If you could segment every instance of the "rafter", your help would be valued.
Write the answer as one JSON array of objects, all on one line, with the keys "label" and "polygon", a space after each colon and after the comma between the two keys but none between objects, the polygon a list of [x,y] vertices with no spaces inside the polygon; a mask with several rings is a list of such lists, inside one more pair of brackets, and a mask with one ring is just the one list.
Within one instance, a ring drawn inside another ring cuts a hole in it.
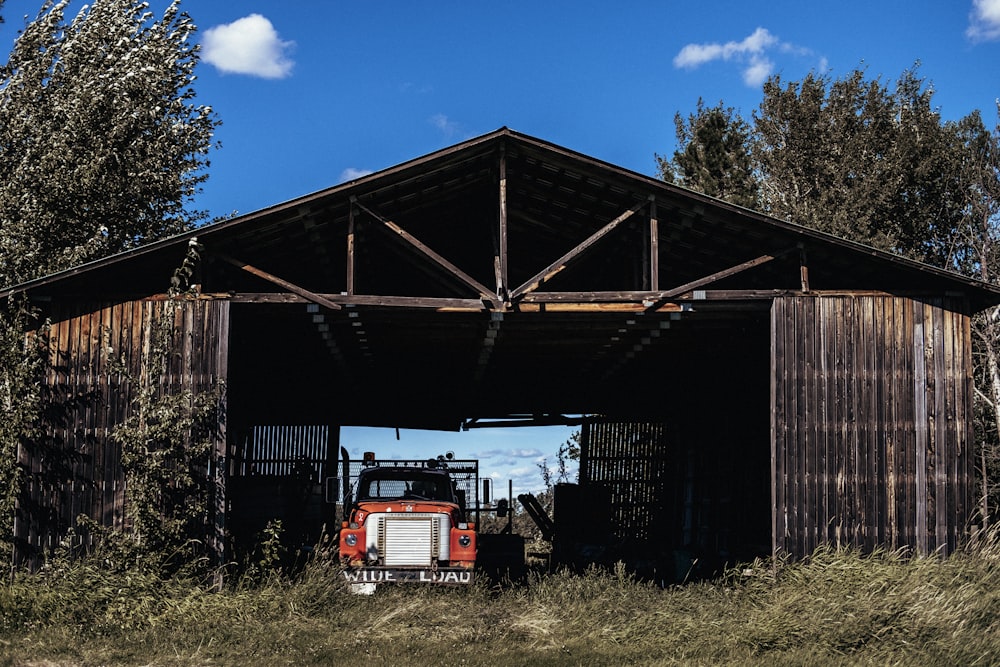
[{"label": "rafter", "polygon": [[566,268],[571,262],[575,260],[618,226],[651,202],[653,198],[640,202],[620,215],[541,271],[510,293],[510,299],[512,303],[520,299],[526,294],[536,290],[544,283]]},{"label": "rafter", "polygon": [[381,216],[377,213],[359,202],[356,197],[352,197],[351,202],[395,234],[399,238],[463,283],[480,294],[483,299],[490,302],[498,309],[503,305],[499,296],[450,262],[397,224]]},{"label": "rafter", "polygon": [[794,247],[778,253],[761,255],[753,259],[720,271],[660,293],[646,309],[647,312],[655,311],[667,302],[683,294],[732,276],[771,261],[798,249]]},{"label": "rafter", "polygon": [[333,310],[339,310],[341,306],[323,296],[262,270],[247,263],[220,252],[210,251],[218,258],[249,273],[279,286],[312,302]]}]

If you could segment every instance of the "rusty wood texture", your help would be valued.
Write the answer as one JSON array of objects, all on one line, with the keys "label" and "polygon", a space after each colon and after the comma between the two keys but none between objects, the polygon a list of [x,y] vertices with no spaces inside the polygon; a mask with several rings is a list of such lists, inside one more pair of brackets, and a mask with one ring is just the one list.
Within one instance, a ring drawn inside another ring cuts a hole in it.
[{"label": "rusty wood texture", "polygon": [[[147,378],[148,368],[143,362],[153,346],[152,325],[162,314],[173,318],[172,350],[160,381],[159,391],[205,390],[226,379],[229,302],[221,300],[193,300],[177,302],[153,299],[77,306],[73,313],[51,312],[51,366],[44,387],[49,397],[46,439],[21,447],[19,455],[26,478],[18,504],[15,537],[15,564],[35,568],[77,522],[78,515],[86,515],[105,527],[126,528],[124,480],[120,448],[109,436],[114,427],[128,418],[133,408],[136,381]],[[222,432],[213,457],[220,461],[225,454],[225,436]],[[77,532],[81,547],[89,544],[90,536]],[[211,532],[205,536],[214,546],[220,536]],[[218,467],[206,461],[206,474]],[[221,517],[206,517],[208,527]]]},{"label": "rusty wood texture", "polygon": [[772,551],[805,557],[821,545],[850,546],[869,551],[879,548],[902,549],[910,553],[954,552],[963,539],[973,507],[972,475],[971,354],[968,316],[963,299],[944,297],[919,302],[898,296],[776,297],[772,313]]}]

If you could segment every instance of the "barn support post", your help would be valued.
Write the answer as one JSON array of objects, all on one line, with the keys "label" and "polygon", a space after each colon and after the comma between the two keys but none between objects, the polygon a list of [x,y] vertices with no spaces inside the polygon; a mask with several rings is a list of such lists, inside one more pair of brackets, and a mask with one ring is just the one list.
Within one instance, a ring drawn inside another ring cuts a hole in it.
[{"label": "barn support post", "polygon": [[496,283],[496,294],[506,302],[508,293],[508,217],[507,194],[507,164],[506,145],[501,143],[499,156],[498,193],[498,201],[497,240],[494,268]]},{"label": "barn support post", "polygon": [[340,425],[331,421],[327,426],[327,438],[323,474],[319,481],[322,486],[324,497],[324,510],[323,514],[324,524],[323,532],[328,536],[332,536],[339,528],[339,517],[337,513],[337,502],[329,502],[325,495],[326,485],[326,478],[337,477],[338,470],[340,443]]}]

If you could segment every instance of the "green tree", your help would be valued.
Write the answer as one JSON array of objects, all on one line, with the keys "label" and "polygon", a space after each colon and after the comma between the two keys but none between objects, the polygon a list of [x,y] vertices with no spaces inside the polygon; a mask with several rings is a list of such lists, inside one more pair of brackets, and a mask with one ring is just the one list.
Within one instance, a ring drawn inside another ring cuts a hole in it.
[{"label": "green tree", "polygon": [[137,246],[189,228],[205,217],[205,213],[185,209],[204,178],[217,121],[210,107],[195,103],[192,85],[199,51],[192,37],[196,27],[175,0],[156,21],[145,3],[128,0],[95,0],[68,23],[63,17],[70,0],[49,0],[16,40],[8,61],[0,71],[0,285],[9,285]]},{"label": "green tree", "polygon": [[[785,82],[777,75],[764,84],[762,101],[754,113],[749,140],[750,164],[735,167],[737,175],[754,174],[759,188],[758,208],[774,216],[994,283],[1000,282],[1000,127],[989,131],[977,110],[956,121],[944,121],[933,104],[933,87],[911,67],[891,87],[857,69],[841,79],[811,73],[799,82]],[[973,321],[977,420],[979,424],[977,460],[981,476],[982,515],[985,523],[1000,504],[1000,310],[989,311]],[[722,104],[707,110],[699,100],[697,112],[684,124],[677,120],[679,148],[669,165],[660,159],[661,176],[670,182],[679,176],[683,183],[740,204],[745,202],[713,184],[725,181],[711,167],[726,162],[710,156],[724,154],[722,134],[717,128],[742,125]]]},{"label": "green tree", "polygon": [[933,90],[914,68],[904,72],[891,90],[878,79],[869,80],[861,69],[835,81],[826,75],[811,74],[801,81],[784,84],[778,75],[764,83],[762,102],[754,115],[753,160],[763,182],[761,207],[768,214],[936,265],[954,268],[954,231],[965,224],[969,192],[964,188],[961,164],[967,159],[968,147],[963,134],[972,119],[944,123],[933,103]]},{"label": "green tree", "polygon": [[[966,274],[994,284],[1000,282],[1000,126],[989,132],[977,111],[963,119],[959,125],[961,140],[966,148],[965,159],[959,166],[962,190],[968,196],[962,225],[954,229],[941,249],[950,259],[948,264]],[[974,318],[972,323],[978,449],[977,466],[980,471],[980,504],[984,524],[989,525],[1000,506],[1000,308],[992,308]],[[1000,103],[996,115],[1000,119]]]},{"label": "green tree", "polygon": [[762,103],[754,115],[754,157],[763,181],[762,209],[777,217],[884,248],[893,246],[896,236],[892,230],[873,221],[872,203],[876,211],[885,210],[884,191],[890,140],[885,129],[892,125],[892,104],[887,90],[877,81],[865,81],[863,72],[855,71],[849,77],[835,82],[824,76],[811,74],[801,81],[784,84],[778,75],[764,83]]},{"label": "green tree", "polygon": [[674,118],[676,136],[680,147],[670,159],[656,154],[659,175],[661,179],[743,206],[753,208],[758,204],[758,186],[751,157],[750,127],[733,108],[724,108],[721,102],[716,107],[706,108],[702,99],[698,99],[697,111],[684,119],[678,112]]}]

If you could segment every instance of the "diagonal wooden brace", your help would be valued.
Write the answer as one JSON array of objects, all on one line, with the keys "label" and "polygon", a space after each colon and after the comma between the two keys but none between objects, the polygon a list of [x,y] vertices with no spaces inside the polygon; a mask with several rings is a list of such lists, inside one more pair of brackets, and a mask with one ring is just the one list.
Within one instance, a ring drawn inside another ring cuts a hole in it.
[{"label": "diagonal wooden brace", "polygon": [[539,288],[545,281],[549,280],[564,269],[567,265],[578,257],[618,226],[652,201],[652,196],[648,200],[640,202],[620,215],[568,252],[548,266],[510,293],[510,301],[514,302],[526,294]]},{"label": "diagonal wooden brace", "polygon": [[212,254],[222,260],[247,272],[279,286],[312,302],[332,310],[342,309],[340,305],[323,296],[280,278],[251,265],[231,257],[223,253],[213,252]]},{"label": "diagonal wooden brace", "polygon": [[352,197],[352,203],[360,209],[378,221],[421,254],[444,269],[449,273],[467,286],[479,293],[483,299],[492,303],[495,308],[499,309],[503,306],[497,294],[470,276],[395,223],[382,217]]}]

